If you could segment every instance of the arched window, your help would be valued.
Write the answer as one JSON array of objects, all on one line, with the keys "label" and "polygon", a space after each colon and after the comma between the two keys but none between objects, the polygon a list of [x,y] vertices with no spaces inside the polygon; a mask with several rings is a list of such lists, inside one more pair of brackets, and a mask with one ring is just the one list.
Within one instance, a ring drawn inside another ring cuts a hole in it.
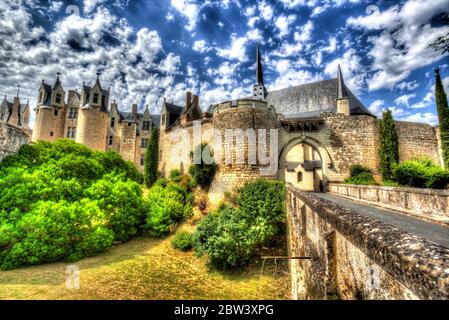
[{"label": "arched window", "polygon": [[297,182],[300,183],[303,181],[303,174],[301,171],[297,173]]}]

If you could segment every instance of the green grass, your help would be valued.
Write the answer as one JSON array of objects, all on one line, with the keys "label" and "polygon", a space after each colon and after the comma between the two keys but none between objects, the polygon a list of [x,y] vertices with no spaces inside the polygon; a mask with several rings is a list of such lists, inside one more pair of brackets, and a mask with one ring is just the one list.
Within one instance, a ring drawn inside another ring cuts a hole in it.
[{"label": "green grass", "polygon": [[[95,257],[83,259],[75,263],[80,270],[80,289],[66,289],[66,271],[67,263],[53,263],[9,271],[0,271],[0,299],[149,299],[153,300],[166,299],[290,299],[290,278],[287,262],[279,260],[277,270],[273,261],[267,261],[262,276],[261,272],[262,260],[257,258],[249,269],[239,274],[225,274],[208,270],[205,258],[198,259],[190,252],[182,252],[171,247],[172,236],[162,240],[143,238],[136,238],[126,243],[115,246],[108,251]],[[181,229],[192,231],[194,226],[187,222]]]}]

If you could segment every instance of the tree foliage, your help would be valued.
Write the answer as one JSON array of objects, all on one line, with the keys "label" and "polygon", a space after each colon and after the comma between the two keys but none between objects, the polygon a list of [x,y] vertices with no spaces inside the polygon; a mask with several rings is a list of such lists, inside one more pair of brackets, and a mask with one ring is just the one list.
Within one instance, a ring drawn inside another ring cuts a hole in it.
[{"label": "tree foliage", "polygon": [[440,135],[442,148],[442,152],[445,168],[449,168],[449,110],[447,98],[441,79],[439,69],[438,67],[435,71],[436,82],[435,89],[437,110],[439,122]]},{"label": "tree foliage", "polygon": [[390,110],[386,110],[383,114],[382,120],[380,122],[380,147],[379,152],[380,172],[384,181],[388,181],[392,179],[393,175],[393,169],[395,165],[399,162],[399,146],[398,137],[394,121]]},{"label": "tree foliage", "polygon": [[234,270],[246,267],[258,249],[272,241],[283,230],[285,214],[284,208],[285,186],[284,182],[261,179],[246,184],[239,192],[237,199],[239,207],[233,207],[228,204],[223,205],[215,212],[205,217],[199,224],[197,229],[193,235],[194,241],[194,248],[198,256],[206,254],[209,258],[209,262],[212,267],[221,270]]},{"label": "tree foliage", "polygon": [[151,133],[149,142],[147,146],[144,164],[144,182],[147,188],[152,186],[156,181],[158,177],[158,165],[159,151],[158,142],[159,136],[158,129],[154,127]]},{"label": "tree foliage", "polygon": [[[204,143],[195,147],[195,151],[190,154],[193,164],[189,167],[189,173],[193,179],[194,183],[199,185],[205,189],[209,187],[214,177],[217,167],[216,163],[213,161],[209,144]],[[205,155],[210,157],[209,161],[205,161]],[[199,162],[195,164],[194,162]]]}]

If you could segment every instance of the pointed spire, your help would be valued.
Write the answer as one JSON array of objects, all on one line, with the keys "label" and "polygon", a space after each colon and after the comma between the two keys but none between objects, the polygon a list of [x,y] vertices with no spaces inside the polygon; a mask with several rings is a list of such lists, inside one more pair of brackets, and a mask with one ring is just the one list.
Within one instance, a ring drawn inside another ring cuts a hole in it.
[{"label": "pointed spire", "polygon": [[256,83],[259,85],[264,85],[263,74],[261,59],[259,45],[257,46],[256,59]]},{"label": "pointed spire", "polygon": [[348,98],[346,86],[345,86],[341,69],[340,64],[338,66],[337,85],[338,83],[338,94],[337,99],[346,99]]},{"label": "pointed spire", "polygon": [[61,74],[58,70],[57,75],[57,77],[55,83],[53,87],[53,89],[56,89],[60,84],[61,86],[60,76]]},{"label": "pointed spire", "polygon": [[97,76],[95,85],[98,85],[100,88],[101,90],[100,77],[101,73],[99,72],[96,73]]}]

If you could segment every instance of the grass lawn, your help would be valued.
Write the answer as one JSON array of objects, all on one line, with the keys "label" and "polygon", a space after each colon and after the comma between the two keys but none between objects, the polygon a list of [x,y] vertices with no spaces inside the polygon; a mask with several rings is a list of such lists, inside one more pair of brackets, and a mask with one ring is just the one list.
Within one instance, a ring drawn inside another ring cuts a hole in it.
[{"label": "grass lawn", "polygon": [[[198,259],[190,252],[184,253],[172,248],[170,243],[173,235],[165,239],[159,240],[144,238],[136,238],[124,244],[115,246],[108,251],[98,256],[84,259],[75,263],[80,270],[80,289],[66,289],[66,268],[69,263],[53,263],[9,271],[0,271],[0,299],[161,299],[290,299],[290,278],[286,261],[279,261],[276,269],[274,261],[267,260],[262,274],[262,261],[258,258],[249,269],[239,274],[226,274],[208,271],[204,258]],[[180,229],[193,230],[192,223],[185,223]]]}]

